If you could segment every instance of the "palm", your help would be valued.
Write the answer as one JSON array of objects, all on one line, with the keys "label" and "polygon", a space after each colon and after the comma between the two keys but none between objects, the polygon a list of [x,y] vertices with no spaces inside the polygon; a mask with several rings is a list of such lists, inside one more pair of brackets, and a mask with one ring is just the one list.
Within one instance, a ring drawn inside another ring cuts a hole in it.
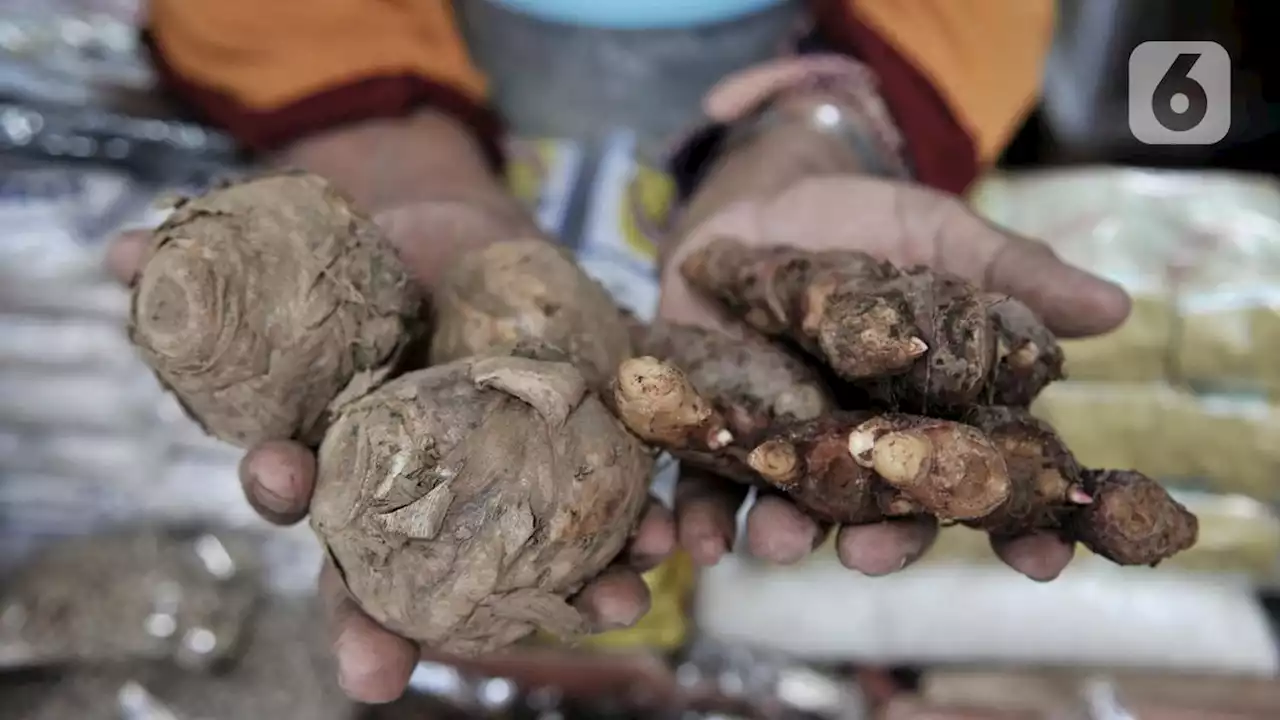
[{"label": "palm", "polygon": [[[664,265],[659,313],[666,320],[723,328],[716,309],[695,294],[679,275],[679,264],[687,253],[716,238],[729,237],[757,246],[790,246],[818,250],[857,249],[903,266],[924,265],[960,276],[988,290],[1014,295],[1038,312],[1053,331],[1066,336],[1097,334],[1121,323],[1128,310],[1128,300],[1120,289],[1059,261],[1046,245],[998,230],[969,211],[961,201],[923,187],[859,176],[830,176],[803,180],[770,200],[738,203],[721,210],[691,231]],[[712,477],[690,476],[683,479],[677,493],[677,529],[681,544],[701,563],[715,562],[734,533],[734,512],[743,497]],[[874,575],[894,571],[921,554],[931,542],[937,527],[926,521],[912,520],[841,529],[836,550],[845,565]],[[753,553],[778,562],[795,562],[809,553],[824,531],[783,498],[767,495],[753,507],[747,518],[747,542]],[[1052,536],[1032,536],[998,543],[995,550],[1010,564],[1030,576],[1045,579],[1058,574],[1070,558],[1070,548]]]},{"label": "palm", "polygon": [[697,229],[683,245],[664,275],[663,315],[669,319],[705,323],[713,321],[705,305],[689,291],[674,269],[683,253],[714,237],[729,236],[752,245],[779,245],[818,249],[857,249],[903,266],[925,265],[960,276],[986,289],[1015,296],[1039,312],[1054,331],[1066,336],[1089,335],[1112,328],[1127,314],[1127,303],[1119,290],[1059,261],[1047,245],[997,230],[970,211],[962,201],[924,187],[860,176],[832,176],[804,181],[769,201],[728,208]]}]

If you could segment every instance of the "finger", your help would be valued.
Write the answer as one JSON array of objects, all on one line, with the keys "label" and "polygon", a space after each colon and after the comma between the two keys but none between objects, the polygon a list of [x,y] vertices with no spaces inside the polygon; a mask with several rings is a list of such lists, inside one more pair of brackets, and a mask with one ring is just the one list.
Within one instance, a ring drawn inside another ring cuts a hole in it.
[{"label": "finger", "polygon": [[126,231],[113,239],[107,248],[105,256],[105,265],[111,276],[119,282],[127,286],[131,286],[141,268],[150,238],[150,232],[143,230]]},{"label": "finger", "polygon": [[590,582],[574,599],[573,603],[598,632],[628,627],[636,623],[649,609],[650,599],[648,588],[642,578],[634,571],[621,567],[613,567]]},{"label": "finger", "polygon": [[1066,337],[1079,337],[1099,334],[1114,329],[1127,317],[1130,307],[1128,295],[1117,285],[1062,261],[1047,244],[1005,231],[975,214],[960,200],[921,188],[913,188],[902,197],[904,223],[918,225],[904,232],[934,238],[931,265],[978,282],[989,290],[1018,298],[1038,314],[1053,333]]},{"label": "finger", "polygon": [[1056,535],[1044,533],[1037,533],[1013,538],[991,538],[991,545],[997,556],[1012,568],[1032,579],[1041,582],[1046,582],[1057,578],[1070,562],[1074,554],[1074,544],[1066,542]]},{"label": "finger", "polygon": [[682,468],[675,492],[675,510],[678,542],[696,564],[702,566],[715,565],[732,547],[736,529],[736,514],[748,491],[748,487],[693,468]]},{"label": "finger", "polygon": [[314,487],[316,468],[315,456],[306,447],[291,441],[269,441],[253,447],[241,460],[239,474],[243,489],[250,503],[261,516],[273,523],[283,525],[293,524],[305,516]]},{"label": "finger", "polygon": [[818,523],[805,515],[791,502],[780,496],[770,494],[759,497],[748,513],[746,523],[747,546],[753,556],[783,565],[793,564],[807,557],[821,538],[821,529]]},{"label": "finger", "polygon": [[937,536],[938,529],[936,521],[931,518],[904,518],[868,525],[842,527],[837,538],[837,556],[844,566],[870,576],[882,576],[901,570],[920,558],[933,543]]},{"label": "finger", "polygon": [[358,702],[374,704],[394,701],[403,694],[418,658],[417,648],[409,641],[383,628],[363,612],[349,595],[341,578],[330,562],[326,564],[320,579],[321,594],[324,599],[338,668],[338,681],[345,693]]},{"label": "finger", "polygon": [[1131,307],[1130,298],[1121,287],[1060,260],[1048,246],[1025,238],[1010,236],[1008,241],[997,254],[989,267],[986,284],[989,289],[1015,297],[1025,303],[1042,318],[1051,331],[1063,337],[1082,337],[1096,335],[1115,329],[1127,318]]},{"label": "finger", "polygon": [[633,569],[643,572],[658,566],[676,548],[674,515],[661,502],[651,497],[647,508],[630,542],[629,551],[630,564]]}]

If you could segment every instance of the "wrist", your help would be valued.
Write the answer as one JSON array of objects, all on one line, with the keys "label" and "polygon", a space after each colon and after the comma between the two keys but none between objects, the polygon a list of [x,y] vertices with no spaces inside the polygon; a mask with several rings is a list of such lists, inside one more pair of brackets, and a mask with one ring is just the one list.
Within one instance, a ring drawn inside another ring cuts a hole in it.
[{"label": "wrist", "polygon": [[420,282],[430,286],[439,270],[458,254],[507,239],[542,235],[524,205],[511,195],[501,177],[494,171],[481,143],[468,128],[448,114],[427,110],[409,117],[366,121],[315,135],[296,143],[272,159],[274,164],[315,172],[331,180],[384,229]]},{"label": "wrist", "polygon": [[710,153],[687,153],[677,170],[690,197],[682,209],[677,240],[720,209],[741,201],[772,197],[805,178],[829,175],[866,174],[895,178],[910,177],[901,136],[878,91],[875,74],[866,66],[844,56],[821,55],[786,59],[759,66],[727,78],[712,91],[703,103],[707,116],[724,128]]},{"label": "wrist", "polygon": [[374,213],[425,197],[490,194],[502,191],[502,181],[493,170],[480,141],[466,126],[448,114],[428,109],[405,117],[372,119],[317,133],[297,141],[270,159],[272,164],[306,170],[325,176],[350,195],[361,208]]}]

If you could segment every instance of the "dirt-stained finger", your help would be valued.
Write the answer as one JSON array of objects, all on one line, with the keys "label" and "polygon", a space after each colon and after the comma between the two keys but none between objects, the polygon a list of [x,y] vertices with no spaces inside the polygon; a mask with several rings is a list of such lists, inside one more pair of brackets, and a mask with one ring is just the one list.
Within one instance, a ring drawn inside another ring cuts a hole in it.
[{"label": "dirt-stained finger", "polygon": [[929,548],[937,537],[938,527],[935,519],[922,517],[898,519],[860,526],[847,526],[840,529],[837,539],[837,556],[844,566],[870,576],[882,576],[901,570],[920,558]]},{"label": "dirt-stained finger", "polygon": [[715,565],[733,546],[736,528],[736,514],[748,492],[748,487],[685,465],[682,470],[675,494],[675,511],[678,542],[698,566]]},{"label": "dirt-stained finger", "polygon": [[992,548],[999,558],[1012,568],[1033,580],[1046,582],[1057,578],[1069,564],[1074,554],[1074,544],[1065,541],[1056,535],[1048,533],[1035,533],[1028,535],[1011,538],[991,538]]},{"label": "dirt-stained finger", "polygon": [[295,523],[305,517],[314,487],[316,472],[315,455],[303,445],[290,441],[269,441],[251,448],[242,459],[239,468],[239,475],[246,497],[258,513],[273,524],[286,525]]},{"label": "dirt-stained finger", "polygon": [[386,630],[365,614],[350,596],[333,565],[327,562],[320,576],[320,589],[326,611],[333,651],[338,665],[338,680],[345,693],[356,701],[371,704],[387,703],[395,700],[403,694],[418,659],[418,650],[413,643]]}]

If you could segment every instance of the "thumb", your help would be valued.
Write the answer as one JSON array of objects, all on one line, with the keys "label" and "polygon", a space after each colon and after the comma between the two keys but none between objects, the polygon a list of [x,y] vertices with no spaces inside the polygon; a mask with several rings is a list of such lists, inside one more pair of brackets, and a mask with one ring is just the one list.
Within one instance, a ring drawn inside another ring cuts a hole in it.
[{"label": "thumb", "polygon": [[122,233],[111,240],[106,250],[105,265],[112,277],[122,284],[128,286],[132,284],[141,268],[150,238],[150,232],[143,230],[130,230]]},{"label": "thumb", "polygon": [[1130,311],[1131,303],[1127,293],[1117,285],[1064,262],[1045,244],[1014,235],[1006,235],[987,268],[983,284],[990,290],[1011,296],[1023,302],[1039,315],[1052,332],[1063,337],[1086,337],[1101,334],[1115,329],[1126,319]]}]

